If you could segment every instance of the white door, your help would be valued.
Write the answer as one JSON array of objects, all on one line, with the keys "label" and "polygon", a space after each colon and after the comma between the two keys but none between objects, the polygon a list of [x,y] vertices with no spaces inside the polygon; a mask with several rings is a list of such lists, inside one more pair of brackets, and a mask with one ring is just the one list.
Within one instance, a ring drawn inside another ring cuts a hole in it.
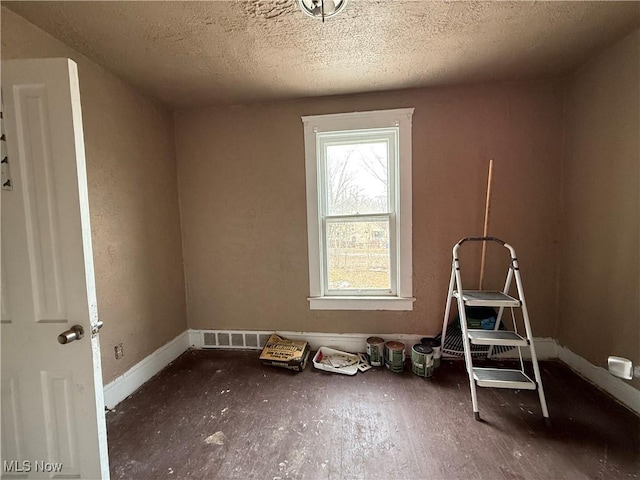
[{"label": "white door", "polygon": [[[82,124],[77,69],[76,64],[68,59],[2,61],[2,87],[8,166],[3,179],[10,179],[12,190],[3,185],[1,201],[1,277],[2,283],[1,366],[1,453],[3,478],[109,478],[106,429],[98,336],[98,326]],[[77,325],[84,329],[84,338],[60,344],[57,336]]]}]

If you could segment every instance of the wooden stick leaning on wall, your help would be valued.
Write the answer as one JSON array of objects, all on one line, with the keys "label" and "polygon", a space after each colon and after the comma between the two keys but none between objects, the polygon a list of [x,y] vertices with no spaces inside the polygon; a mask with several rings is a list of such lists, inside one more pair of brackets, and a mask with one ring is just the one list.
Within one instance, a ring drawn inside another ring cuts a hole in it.
[{"label": "wooden stick leaning on wall", "polygon": [[[487,184],[486,199],[484,217],[483,237],[487,237],[488,233],[490,209],[491,193],[493,169],[493,158],[489,162],[488,179]],[[479,286],[479,290],[483,289],[485,270],[487,242],[482,242],[482,247],[480,271]]]}]

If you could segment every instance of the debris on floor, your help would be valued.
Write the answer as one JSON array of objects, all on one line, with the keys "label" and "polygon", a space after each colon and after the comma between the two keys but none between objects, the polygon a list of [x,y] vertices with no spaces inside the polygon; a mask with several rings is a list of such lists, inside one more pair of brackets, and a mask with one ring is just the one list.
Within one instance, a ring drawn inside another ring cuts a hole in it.
[{"label": "debris on floor", "polygon": [[280,367],[299,372],[305,369],[307,363],[310,351],[309,344],[303,340],[293,340],[282,337],[276,334],[272,334],[263,349],[259,358],[264,365],[268,365]]},{"label": "debris on floor", "polygon": [[371,368],[366,355],[362,354],[357,355],[345,352],[328,347],[320,347],[313,359],[314,368],[321,370],[349,375],[355,375],[359,370],[364,372]]},{"label": "debris on floor", "polygon": [[358,365],[358,370],[364,373],[372,368],[372,366],[370,363],[368,355],[364,353],[358,353],[358,356],[360,361]]},{"label": "debris on floor", "polygon": [[223,432],[222,431],[218,431],[213,434],[209,436],[205,439],[205,443],[208,444],[220,445],[224,445],[225,440],[225,436]]}]

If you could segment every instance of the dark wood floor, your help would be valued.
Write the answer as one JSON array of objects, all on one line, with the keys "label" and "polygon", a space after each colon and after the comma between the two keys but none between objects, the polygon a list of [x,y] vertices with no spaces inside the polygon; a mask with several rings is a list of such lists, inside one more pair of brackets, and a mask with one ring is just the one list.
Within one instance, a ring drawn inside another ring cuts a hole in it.
[{"label": "dark wood floor", "polygon": [[473,419],[468,383],[462,361],[445,361],[431,380],[414,376],[409,370],[399,375],[380,368],[353,377],[317,371],[310,365],[301,374],[259,365],[257,352],[223,351],[189,351],[107,415],[111,478],[308,479],[627,479],[640,477],[640,419],[557,362],[541,363],[541,368],[553,427],[544,427],[536,392],[489,389],[478,389],[482,423]]}]

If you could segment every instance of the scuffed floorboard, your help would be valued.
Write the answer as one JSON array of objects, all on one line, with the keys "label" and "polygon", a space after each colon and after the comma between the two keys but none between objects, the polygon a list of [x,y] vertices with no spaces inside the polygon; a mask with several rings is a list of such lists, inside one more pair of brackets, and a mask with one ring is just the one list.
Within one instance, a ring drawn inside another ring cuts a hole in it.
[{"label": "scuffed floorboard", "polygon": [[379,368],[353,377],[317,371],[310,365],[300,374],[260,365],[257,352],[207,350],[187,352],[107,415],[111,476],[115,479],[330,479],[627,479],[640,477],[640,419],[557,362],[542,362],[541,367],[553,427],[544,427],[536,392],[489,389],[478,389],[482,422],[473,421],[468,382],[462,362],[444,361],[432,379],[418,378],[407,369],[400,375]]}]

